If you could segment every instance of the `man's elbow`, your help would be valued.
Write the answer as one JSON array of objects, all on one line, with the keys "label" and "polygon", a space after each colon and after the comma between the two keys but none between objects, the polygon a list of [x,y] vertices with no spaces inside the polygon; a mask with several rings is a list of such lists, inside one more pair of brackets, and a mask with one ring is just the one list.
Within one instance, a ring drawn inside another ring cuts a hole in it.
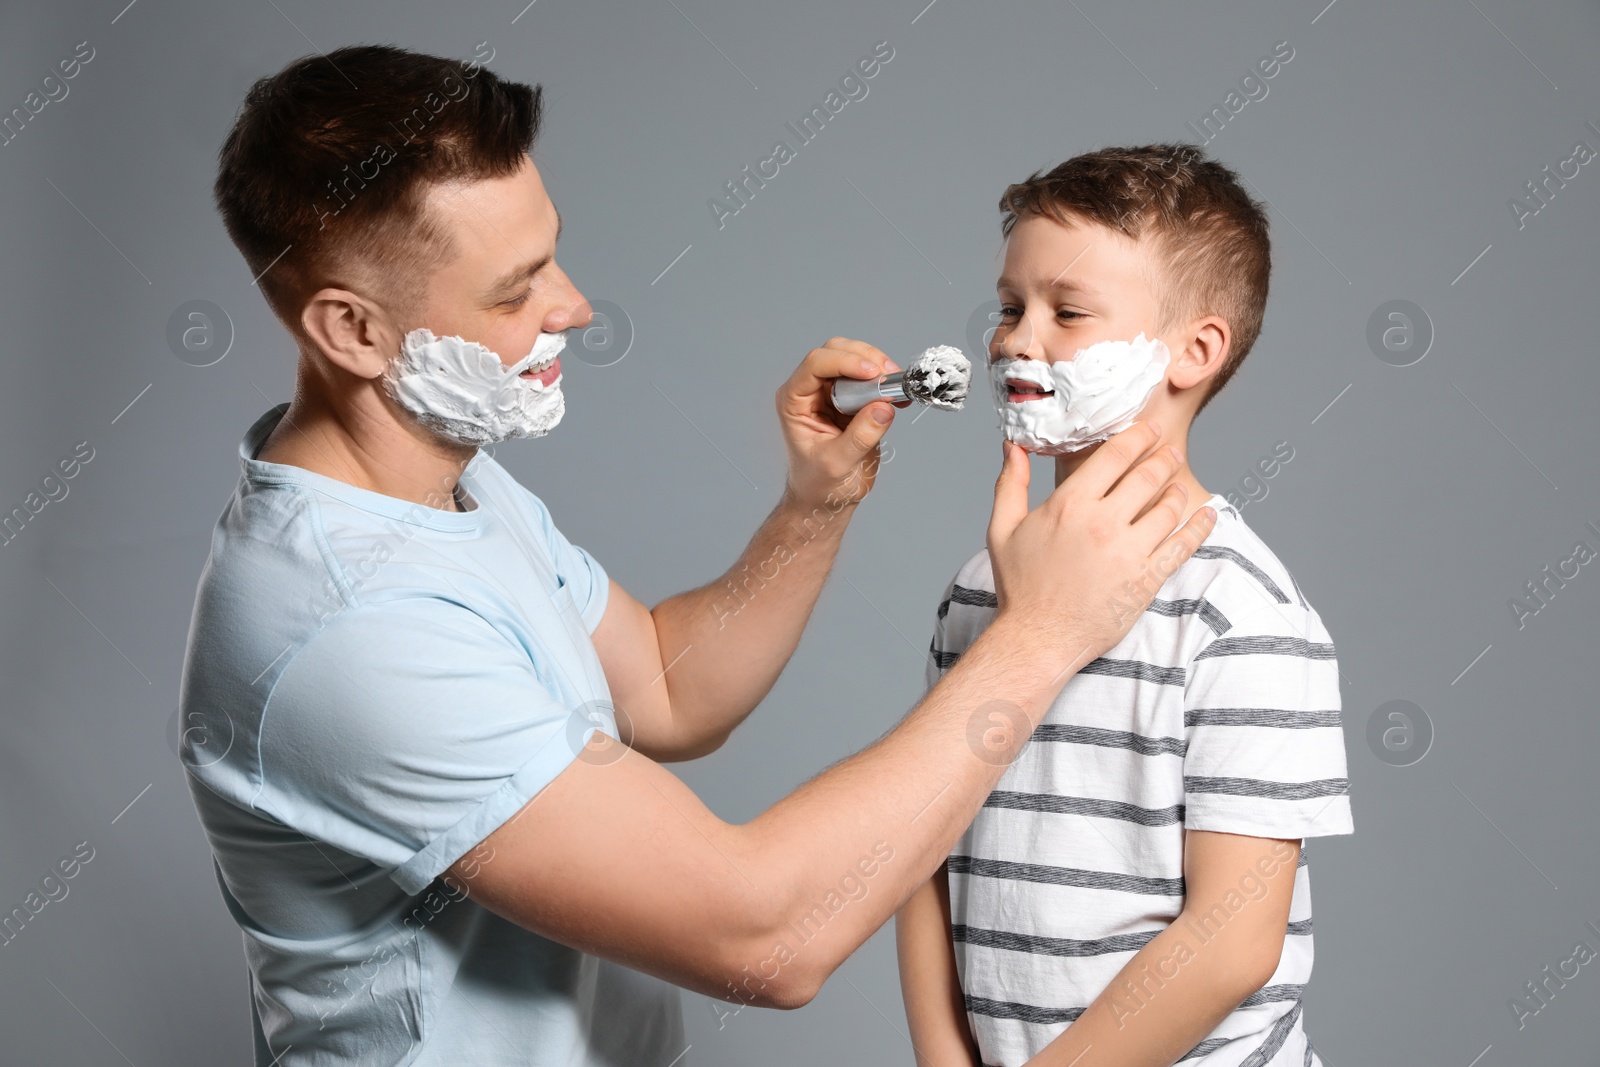
[{"label": "man's elbow", "polygon": [[791,1011],[808,1006],[815,998],[820,991],[820,983],[812,982],[797,976],[784,977],[778,984],[771,988],[764,1001],[760,1006],[781,1011]]},{"label": "man's elbow", "polygon": [[[820,993],[822,986],[847,955],[846,947],[829,931],[811,930],[809,914],[797,924],[794,919],[804,911],[797,892],[740,896],[740,901],[720,910],[724,917],[713,959],[720,986],[712,995],[754,1006],[779,1010],[792,1010],[807,1006]],[[813,935],[805,941],[796,936],[801,930],[810,930]]]},{"label": "man's elbow", "polygon": [[827,975],[804,958],[804,948],[792,950],[779,939],[757,942],[767,947],[739,950],[727,954],[718,968],[724,979],[722,987],[714,993],[723,1000],[747,1006],[787,1011],[805,1007],[817,996]]},{"label": "man's elbow", "polygon": [[669,683],[661,711],[653,720],[656,726],[650,729],[639,726],[635,728],[631,746],[658,763],[676,763],[698,759],[716,752],[726,743],[738,723],[708,725],[706,715],[680,714],[680,709],[695,707],[692,695],[674,693]]},{"label": "man's elbow", "polygon": [[731,736],[732,728],[714,731],[702,731],[698,734],[687,738],[681,743],[674,762],[680,762],[702,758],[719,750]]},{"label": "man's elbow", "polygon": [[658,763],[679,763],[698,759],[711,754],[721,748],[731,735],[732,729],[716,733],[680,733],[668,740],[652,743],[637,737],[631,747]]}]

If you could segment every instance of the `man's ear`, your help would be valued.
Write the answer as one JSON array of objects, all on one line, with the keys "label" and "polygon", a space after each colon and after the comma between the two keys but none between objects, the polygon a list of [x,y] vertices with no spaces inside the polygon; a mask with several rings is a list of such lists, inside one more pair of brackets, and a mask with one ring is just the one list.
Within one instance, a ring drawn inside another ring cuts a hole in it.
[{"label": "man's ear", "polygon": [[399,350],[400,339],[384,310],[368,299],[349,290],[326,288],[313,293],[302,310],[301,323],[305,332],[331,362],[355,376],[370,379],[379,378],[390,360]]},{"label": "man's ear", "polygon": [[1188,325],[1180,335],[1183,340],[1181,348],[1172,352],[1172,362],[1168,370],[1168,379],[1173,387],[1186,390],[1210,379],[1221,369],[1231,349],[1231,330],[1226,320],[1214,315],[1198,319]]}]

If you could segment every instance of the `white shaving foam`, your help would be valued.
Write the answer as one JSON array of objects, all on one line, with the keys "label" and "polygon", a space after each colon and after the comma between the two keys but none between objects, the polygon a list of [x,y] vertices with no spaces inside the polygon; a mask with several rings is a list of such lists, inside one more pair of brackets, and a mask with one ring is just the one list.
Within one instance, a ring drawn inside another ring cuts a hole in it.
[{"label": "white shaving foam", "polygon": [[[999,358],[990,363],[989,372],[1004,436],[1029,451],[1045,455],[1062,455],[1104,440],[1132,425],[1163,379],[1171,356],[1161,339],[1147,339],[1142,332],[1132,341],[1105,341],[1080,349],[1072,359],[1049,363],[1034,359]],[[1019,402],[1008,401],[1007,381],[1026,381],[1054,391],[1052,395]]]},{"label": "white shaving foam", "polygon": [[529,354],[510,367],[489,347],[457,336],[436,337],[428,328],[416,328],[405,336],[401,352],[385,370],[384,383],[391,396],[433,431],[461,445],[480,446],[514,438],[536,438],[545,435],[561,420],[565,407],[560,374],[549,385],[520,375],[525,370],[546,364],[566,347],[566,333],[540,333]]}]

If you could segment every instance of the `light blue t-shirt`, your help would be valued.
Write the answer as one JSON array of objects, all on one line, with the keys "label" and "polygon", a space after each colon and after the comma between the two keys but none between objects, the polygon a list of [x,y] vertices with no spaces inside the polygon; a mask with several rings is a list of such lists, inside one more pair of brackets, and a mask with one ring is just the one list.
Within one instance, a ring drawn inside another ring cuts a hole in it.
[{"label": "light blue t-shirt", "polygon": [[239,449],[244,475],[215,528],[192,619],[181,693],[181,759],[211,847],[224,902],[244,934],[258,1067],[525,1065],[529,1067],[667,1067],[686,1049],[678,993],[669,985],[535,935],[477,905],[470,887],[439,875],[513,815],[573,760],[595,728],[616,736],[606,681],[590,639],[608,603],[608,577],[597,561],[561,536],[543,503],[482,452],[459,480],[467,512],[447,511],[386,496],[301,469],[253,458],[288,406],[280,405],[254,423]]}]

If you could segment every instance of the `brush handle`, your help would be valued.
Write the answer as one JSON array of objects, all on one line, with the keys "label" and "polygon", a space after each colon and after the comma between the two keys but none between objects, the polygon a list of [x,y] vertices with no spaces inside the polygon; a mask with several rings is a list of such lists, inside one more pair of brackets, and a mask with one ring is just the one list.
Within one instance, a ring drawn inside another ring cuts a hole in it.
[{"label": "brush handle", "polygon": [[831,391],[831,399],[837,410],[846,415],[854,414],[872,402],[878,400],[886,400],[896,403],[902,403],[912,399],[903,391],[904,371],[896,371],[876,379],[868,380],[841,378],[835,379]]}]

